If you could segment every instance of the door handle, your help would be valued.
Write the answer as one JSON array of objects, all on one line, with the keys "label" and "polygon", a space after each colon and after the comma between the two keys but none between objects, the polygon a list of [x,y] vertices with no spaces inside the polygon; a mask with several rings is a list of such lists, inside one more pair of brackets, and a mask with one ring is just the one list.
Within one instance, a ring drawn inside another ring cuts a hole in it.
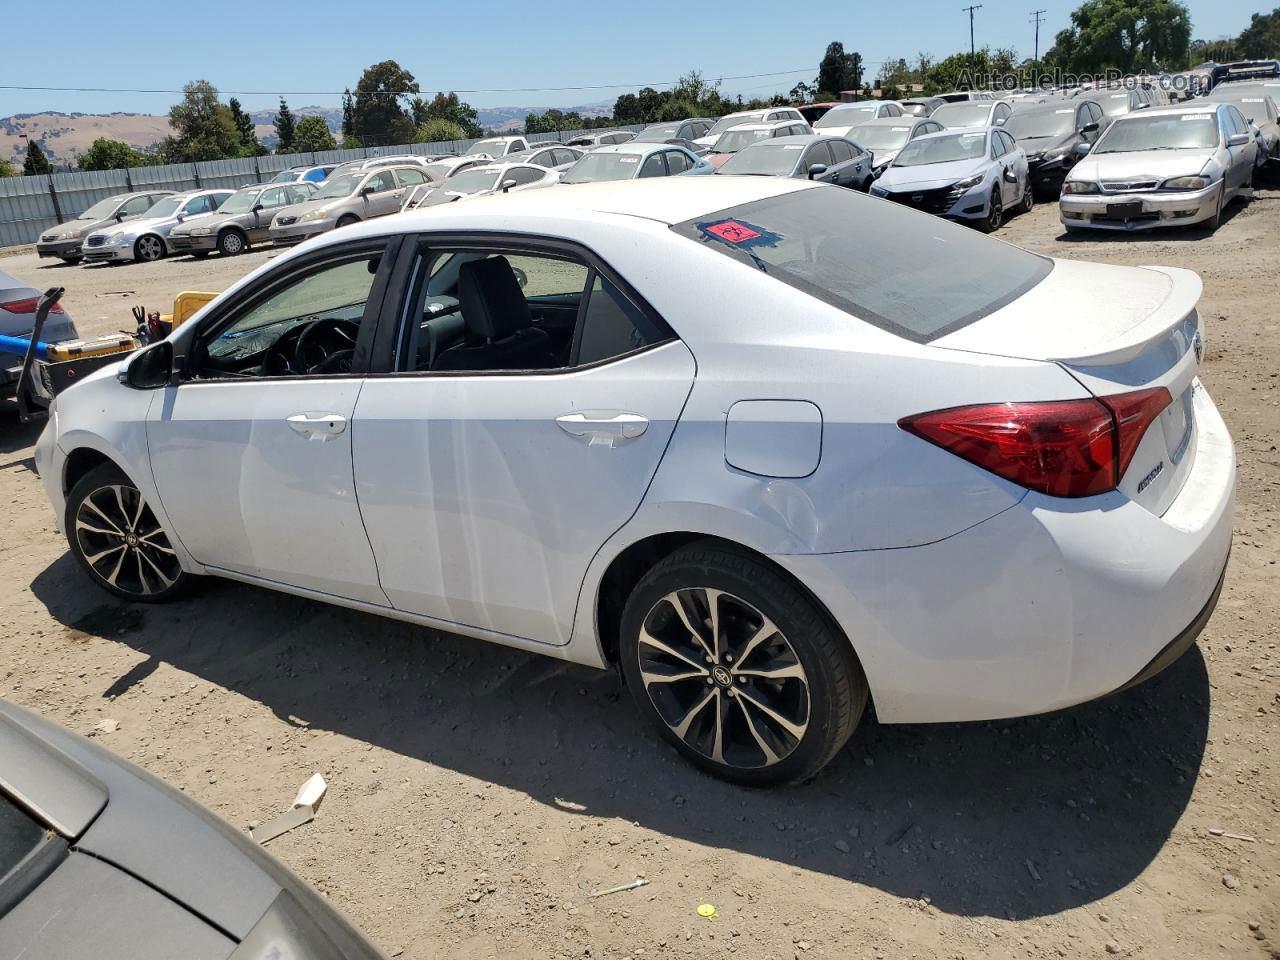
[{"label": "door handle", "polygon": [[347,419],[338,414],[326,413],[300,413],[288,417],[287,422],[292,430],[302,436],[310,438],[319,438],[323,440],[338,436],[344,432],[347,426]]},{"label": "door handle", "polygon": [[590,445],[604,445],[612,447],[619,441],[634,439],[644,434],[649,424],[648,419],[638,414],[624,412],[615,414],[568,413],[557,417],[556,421],[560,428],[570,435],[587,439]]}]

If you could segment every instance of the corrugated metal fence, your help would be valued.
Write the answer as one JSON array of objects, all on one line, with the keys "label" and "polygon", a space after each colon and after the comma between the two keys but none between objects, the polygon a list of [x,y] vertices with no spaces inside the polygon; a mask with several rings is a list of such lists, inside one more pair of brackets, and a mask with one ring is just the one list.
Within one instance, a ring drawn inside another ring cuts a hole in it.
[{"label": "corrugated metal fence", "polygon": [[[353,149],[244,158],[195,163],[0,179],[0,248],[34,243],[43,231],[75,217],[96,202],[116,194],[154,188],[178,191],[203,188],[236,187],[271,179],[279,171],[302,164],[336,163],[378,156],[402,155],[461,154],[477,140],[464,140],[387,146],[375,150]],[[587,131],[565,131],[557,133],[527,135],[528,142],[563,142]],[[638,131],[641,127],[611,128]]]}]

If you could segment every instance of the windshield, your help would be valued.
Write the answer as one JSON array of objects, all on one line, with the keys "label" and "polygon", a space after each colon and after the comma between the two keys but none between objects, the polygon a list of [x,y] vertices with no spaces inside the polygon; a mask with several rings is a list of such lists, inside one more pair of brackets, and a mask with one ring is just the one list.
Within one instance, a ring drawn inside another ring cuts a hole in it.
[{"label": "windshield", "polygon": [[963,103],[946,104],[938,108],[930,117],[949,127],[957,127],[986,125],[990,114],[990,105],[978,102],[967,102]]},{"label": "windshield", "polygon": [[225,214],[236,214],[248,212],[252,209],[262,190],[247,190],[235,193],[219,207],[217,212]]},{"label": "windshield", "polygon": [[81,220],[98,220],[103,219],[109,216],[113,213],[120,202],[117,198],[109,198],[94,204],[77,217]]},{"label": "windshield", "polygon": [[863,106],[858,106],[834,108],[826,113],[813,124],[814,129],[845,128],[875,117],[879,108],[879,104],[870,104]]},{"label": "windshield", "polygon": [[735,154],[720,167],[719,174],[788,176],[792,173],[805,145],[770,142],[760,142]]},{"label": "windshield", "polygon": [[298,171],[286,170],[277,174],[270,182],[275,183],[286,183],[295,181],[298,177]]},{"label": "windshield", "polygon": [[648,128],[642,131],[635,139],[641,142],[661,142],[675,137],[680,127],[680,123],[673,123]]},{"label": "windshield", "polygon": [[[967,325],[1019,297],[1050,273],[1053,261],[936,218],[909,215],[897,205],[874,200],[851,190],[805,189],[727,209],[673,226],[671,230],[870,324],[915,342],[927,342]],[[929,265],[923,275],[919,264]]]},{"label": "windshield", "polygon": [[6,797],[0,793],[0,879],[4,878],[16,866],[41,844],[45,837],[45,830]]},{"label": "windshield", "polygon": [[733,129],[721,135],[716,142],[713,148],[714,152],[721,153],[734,153],[759,140],[769,139],[771,131],[767,129],[744,130],[740,129]]},{"label": "windshield", "polygon": [[755,113],[723,116],[711,127],[706,136],[711,137],[716,137],[735,126],[757,121],[765,114],[759,112]]},{"label": "windshield", "polygon": [[1069,107],[1045,111],[1015,112],[1004,125],[1004,129],[1017,140],[1057,137],[1063,136],[1074,131],[1076,119],[1076,109]]},{"label": "windshield", "polygon": [[901,148],[907,141],[911,131],[911,126],[892,126],[862,125],[851,131],[850,136],[866,149],[877,150],[889,150]]},{"label": "windshield", "polygon": [[1122,94],[1113,94],[1101,99],[1100,104],[1104,113],[1108,116],[1118,116],[1130,112],[1130,107],[1129,94],[1126,93]]},{"label": "windshield", "polygon": [[587,154],[570,168],[561,178],[561,183],[575,183],[632,179],[636,174],[642,155],[634,153],[610,153],[597,152]]},{"label": "windshield", "polygon": [[149,218],[168,218],[173,216],[181,206],[186,198],[174,196],[166,198],[159,201],[145,212],[144,217]]},{"label": "windshield", "polygon": [[496,181],[499,171],[492,167],[486,167],[465,171],[449,179],[447,186],[447,191],[461,193],[478,193],[493,187]]},{"label": "windshield", "polygon": [[315,195],[315,199],[333,199],[346,197],[352,195],[364,178],[364,174],[349,174],[329,179]]},{"label": "windshield", "polygon": [[501,139],[489,139],[487,140],[480,140],[467,149],[464,155],[469,155],[486,154],[496,156],[500,156],[503,152],[505,145]]},{"label": "windshield", "polygon": [[985,155],[987,147],[985,133],[958,133],[947,135],[935,135],[913,141],[903,148],[891,166],[897,167],[909,167],[981,158]]},{"label": "windshield", "polygon": [[1094,154],[1118,153],[1155,150],[1208,149],[1218,145],[1218,127],[1214,113],[1182,113],[1184,114],[1145,116],[1140,114],[1115,121],[1093,149]]},{"label": "windshield", "polygon": [[926,117],[930,115],[928,105],[924,103],[903,102],[901,106],[904,113],[911,116]]}]

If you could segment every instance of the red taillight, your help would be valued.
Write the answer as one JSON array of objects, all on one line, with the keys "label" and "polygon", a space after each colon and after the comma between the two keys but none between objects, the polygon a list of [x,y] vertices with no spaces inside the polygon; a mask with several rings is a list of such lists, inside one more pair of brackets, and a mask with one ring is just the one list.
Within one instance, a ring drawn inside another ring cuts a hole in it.
[{"label": "red taillight", "polygon": [[[17,314],[35,314],[39,298],[34,297],[26,299],[0,303],[0,309]],[[49,311],[53,314],[63,314],[62,306],[56,302]]]},{"label": "red taillight", "polygon": [[1086,497],[1112,490],[1126,470],[1147,427],[1172,400],[1164,387],[1100,398],[1063,401],[990,404],[953,408],[902,418],[898,426],[1014,483],[1057,497]]}]

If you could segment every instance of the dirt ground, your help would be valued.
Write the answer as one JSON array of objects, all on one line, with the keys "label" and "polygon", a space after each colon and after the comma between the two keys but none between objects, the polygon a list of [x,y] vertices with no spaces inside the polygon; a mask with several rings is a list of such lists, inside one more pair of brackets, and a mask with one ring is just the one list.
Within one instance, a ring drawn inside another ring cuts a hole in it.
[{"label": "dirt ground", "polygon": [[[1044,717],[994,723],[890,727],[866,718],[846,751],[813,784],[764,792],[731,788],[693,772],[639,723],[614,676],[227,582],[211,582],[186,601],[160,608],[118,606],[75,571],[32,469],[34,430],[0,419],[0,555],[0,694],[88,735],[104,717],[121,725],[98,741],[175,784],[241,828],[286,810],[303,779],[320,770],[331,785],[316,821],[272,842],[269,849],[323,891],[392,956],[469,958],[657,956],[783,958],[1280,957],[1280,525],[1280,190],[1232,212],[1220,230],[1068,240],[1050,203],[1010,222],[1000,235],[1046,254],[1116,263],[1185,265],[1201,273],[1208,349],[1205,379],[1235,436],[1240,472],[1233,558],[1220,605],[1197,647],[1156,680],[1107,700]],[[37,286],[66,283],[68,308],[87,334],[119,329],[135,301],[159,308],[177,289],[219,288],[267,255],[110,268],[44,267],[30,254],[0,260],[0,266]],[[650,885],[594,900],[588,892],[641,877]]]}]

